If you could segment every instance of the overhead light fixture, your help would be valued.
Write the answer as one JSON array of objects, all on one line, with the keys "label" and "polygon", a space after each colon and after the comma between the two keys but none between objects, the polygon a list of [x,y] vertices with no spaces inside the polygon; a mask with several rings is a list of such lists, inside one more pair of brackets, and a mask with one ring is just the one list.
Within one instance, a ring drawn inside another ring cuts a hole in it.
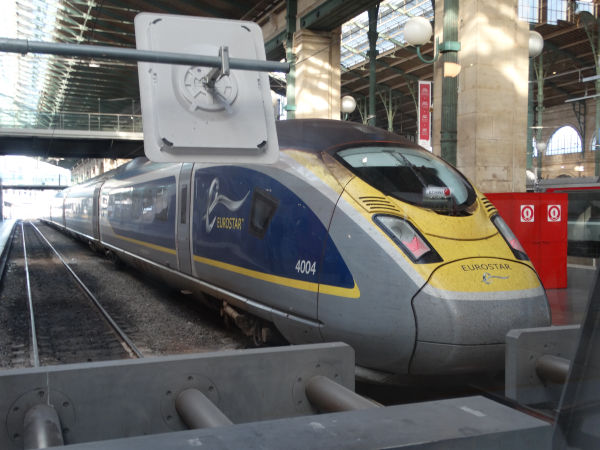
[{"label": "overhead light fixture", "polygon": [[98,63],[93,60],[90,60],[89,64],[87,65],[91,68],[98,68],[101,66]]},{"label": "overhead light fixture", "polygon": [[432,59],[425,59],[421,53],[421,46],[425,45],[431,38],[433,32],[430,21],[421,16],[413,17],[406,21],[403,28],[404,40],[410,45],[416,47],[418,58],[423,62],[429,64],[433,63],[437,61],[440,53],[451,52],[458,52],[461,48],[460,42],[456,41],[446,41],[439,45],[439,38],[437,38],[434,47],[434,55]]},{"label": "overhead light fixture", "polygon": [[431,23],[425,17],[413,17],[406,22],[404,28],[404,38],[409,45],[416,46],[421,46],[429,41],[433,33]]},{"label": "overhead light fixture", "polygon": [[355,98],[349,95],[347,95],[342,97],[341,102],[341,112],[348,114],[352,113],[356,108],[357,104]]},{"label": "overhead light fixture", "polygon": [[537,141],[536,146],[537,149],[540,154],[544,153],[547,147],[547,144],[544,142],[538,142]]},{"label": "overhead light fixture", "polygon": [[542,35],[534,30],[530,30],[529,39],[529,57],[531,58],[539,56],[542,52],[544,45],[544,41]]}]

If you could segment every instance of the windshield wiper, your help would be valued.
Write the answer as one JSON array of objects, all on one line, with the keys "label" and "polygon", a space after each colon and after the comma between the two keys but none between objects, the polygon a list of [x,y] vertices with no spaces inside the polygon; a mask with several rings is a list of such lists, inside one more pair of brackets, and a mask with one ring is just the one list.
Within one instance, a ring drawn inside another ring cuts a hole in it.
[{"label": "windshield wiper", "polygon": [[[415,171],[415,166],[403,155],[400,153],[389,151],[385,151],[385,152],[390,154],[393,158],[400,162],[402,162],[407,166],[408,166],[411,171],[418,179],[421,183],[423,188],[426,188],[427,186],[426,182],[421,175],[416,169]],[[401,160],[398,158],[399,156]]]}]

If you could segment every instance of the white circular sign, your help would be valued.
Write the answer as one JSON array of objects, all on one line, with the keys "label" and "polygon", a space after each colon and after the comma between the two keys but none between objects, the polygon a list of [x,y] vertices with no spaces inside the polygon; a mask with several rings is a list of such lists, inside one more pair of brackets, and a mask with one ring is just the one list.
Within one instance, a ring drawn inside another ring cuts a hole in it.
[{"label": "white circular sign", "polygon": [[521,205],[521,211],[520,216],[521,218],[521,222],[534,222],[534,205]]},{"label": "white circular sign", "polygon": [[547,216],[548,223],[549,222],[560,222],[561,220],[561,205],[548,205]]}]

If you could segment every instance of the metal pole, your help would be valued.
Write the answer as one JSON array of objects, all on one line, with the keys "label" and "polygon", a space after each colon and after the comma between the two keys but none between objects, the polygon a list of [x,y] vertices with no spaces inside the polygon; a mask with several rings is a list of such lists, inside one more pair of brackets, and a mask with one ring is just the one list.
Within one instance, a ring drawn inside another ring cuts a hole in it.
[{"label": "metal pole", "polygon": [[24,419],[24,450],[38,449],[42,449],[50,447],[63,446],[64,444],[60,420],[54,407],[46,404],[38,404],[29,409],[26,413]]},{"label": "metal pole", "polygon": [[[223,61],[217,56],[210,56],[168,52],[162,52],[103,46],[98,46],[78,44],[65,44],[4,38],[0,38],[0,51],[23,54],[30,53],[37,53],[96,58],[101,59],[111,59],[170,64],[175,64],[212,67],[221,67]],[[275,72],[281,72],[288,73],[290,64],[271,61],[261,61],[237,58],[229,58],[230,69]]]},{"label": "metal pole", "polygon": [[296,110],[295,97],[296,60],[293,45],[293,38],[296,31],[297,9],[297,0],[287,0],[286,5],[287,32],[286,47],[286,60],[289,65],[289,70],[286,79],[286,104],[285,108],[287,112],[287,119],[294,119]]},{"label": "metal pole", "polygon": [[[440,140],[441,148],[441,157],[451,164],[455,166],[457,162],[457,102],[458,94],[457,77],[449,77],[443,76],[442,87],[442,103],[441,136]],[[444,42],[451,41],[458,41],[458,20],[459,0],[444,0],[444,7],[443,30]],[[458,63],[458,56],[457,51],[447,51],[443,53],[442,63],[449,62],[454,63]]]},{"label": "metal pole", "polygon": [[369,49],[368,53],[369,59],[369,106],[368,119],[367,123],[372,126],[376,126],[376,66],[377,50],[376,45],[378,37],[377,27],[379,4],[368,9],[369,26],[368,36],[369,44]]},{"label": "metal pole", "polygon": [[531,170],[533,165],[533,143],[532,141],[533,137],[534,111],[533,91],[533,87],[532,83],[534,78],[533,58],[529,58],[529,65],[528,88],[528,106],[526,148],[526,169]]},{"label": "metal pole", "polygon": [[183,421],[190,429],[211,428],[234,424],[200,391],[192,388],[182,391],[177,397],[175,403],[176,409]]},{"label": "metal pole", "polygon": [[[594,159],[595,163],[594,165],[595,167],[595,176],[600,176],[600,151],[597,150],[600,148],[600,98],[597,97],[595,100],[595,128],[596,142],[595,155]],[[599,55],[600,51],[600,25],[598,19],[596,23],[597,31],[597,40],[598,38],[596,49],[594,53],[595,56]],[[600,60],[596,59],[595,63],[596,67],[596,75],[600,75]],[[600,78],[595,83],[595,92],[598,93],[600,92]],[[585,141],[584,144],[585,147]]]},{"label": "metal pole", "polygon": [[322,375],[318,375],[310,379],[306,386],[306,395],[311,404],[315,406],[321,412],[327,413],[359,410],[380,407],[378,403],[372,401],[361,396],[341,385]]},{"label": "metal pole", "polygon": [[[538,66],[536,73],[537,77],[537,115],[536,126],[538,127],[536,131],[536,144],[542,141],[542,128],[544,105],[543,107],[544,97],[544,84],[543,53],[539,55]],[[536,177],[541,180],[542,174],[542,163],[543,155],[538,149],[537,154],[537,172]]]},{"label": "metal pole", "polygon": [[564,358],[552,355],[543,355],[536,360],[536,364],[535,366],[537,375],[544,380],[560,384],[564,384],[567,378],[570,366],[570,361]]}]

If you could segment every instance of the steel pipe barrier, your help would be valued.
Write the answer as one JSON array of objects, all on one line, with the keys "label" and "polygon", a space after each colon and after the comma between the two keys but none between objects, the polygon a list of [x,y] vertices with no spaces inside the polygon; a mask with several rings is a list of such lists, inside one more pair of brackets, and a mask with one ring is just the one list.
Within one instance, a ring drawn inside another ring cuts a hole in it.
[{"label": "steel pipe barrier", "polygon": [[336,412],[360,410],[364,409],[381,407],[381,405],[357,394],[353,391],[341,385],[322,375],[318,375],[311,378],[306,385],[306,395],[312,405],[313,405],[321,412]]},{"label": "steel pipe barrier", "polygon": [[24,419],[24,436],[23,441],[25,450],[41,449],[51,447],[63,446],[64,444],[60,419],[54,407],[46,404],[39,404],[30,408],[26,413]]},{"label": "steel pipe barrier", "polygon": [[196,389],[191,388],[183,391],[178,395],[175,402],[176,410],[188,428],[192,429],[211,428],[229,425],[233,424],[222,411],[218,408],[200,391]]}]

